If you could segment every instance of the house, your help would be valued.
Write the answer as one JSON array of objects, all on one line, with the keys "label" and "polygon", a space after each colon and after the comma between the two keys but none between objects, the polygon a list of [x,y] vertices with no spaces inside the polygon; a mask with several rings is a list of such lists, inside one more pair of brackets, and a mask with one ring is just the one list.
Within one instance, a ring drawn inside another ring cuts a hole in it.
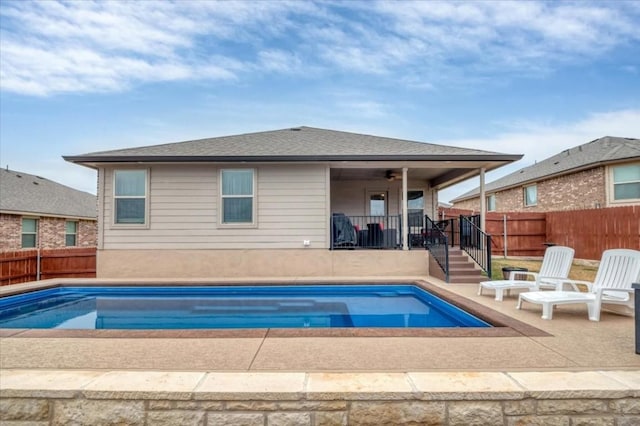
[{"label": "house", "polygon": [[97,200],[95,195],[73,189],[42,177],[7,169],[0,169],[0,251],[8,251],[32,248],[44,248],[95,247],[97,243]]},{"label": "house", "polygon": [[224,277],[291,277],[425,275],[428,271],[428,255],[425,250],[410,250],[411,231],[419,234],[424,215],[436,214],[438,190],[520,159],[522,155],[513,155],[307,127],[293,128],[63,157],[68,161],[95,169],[98,174],[98,277],[197,278]]},{"label": "house", "polygon": [[[573,148],[565,150],[551,157],[521,169],[486,185],[485,192],[487,211],[506,212],[542,212],[611,207],[629,205],[640,205],[640,139],[607,136]],[[479,189],[477,188],[452,200],[454,208],[479,211],[480,207]]]}]

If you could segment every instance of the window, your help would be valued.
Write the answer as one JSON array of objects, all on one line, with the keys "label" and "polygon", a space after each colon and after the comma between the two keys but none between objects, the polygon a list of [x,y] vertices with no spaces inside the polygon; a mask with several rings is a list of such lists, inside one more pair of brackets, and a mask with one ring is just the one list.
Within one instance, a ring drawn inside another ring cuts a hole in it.
[{"label": "window", "polygon": [[226,169],[221,171],[221,190],[222,212],[222,224],[250,224],[254,223],[254,169]]},{"label": "window", "polygon": [[496,209],[496,199],[495,194],[492,194],[486,197],[487,212],[488,211],[495,211]]},{"label": "window", "polygon": [[22,221],[22,248],[35,248],[37,245],[37,237],[38,221],[37,219],[23,218]]},{"label": "window", "polygon": [[613,167],[613,201],[632,200],[640,199],[640,164],[630,164]]},{"label": "window", "polygon": [[424,212],[424,194],[422,190],[417,190],[413,191],[409,190],[407,194],[408,202],[408,222],[410,227],[422,227],[424,219],[423,220]]},{"label": "window", "polygon": [[524,187],[524,205],[527,206],[535,206],[537,203],[537,187],[536,185],[532,185],[530,186]]},{"label": "window", "polygon": [[147,170],[116,170],[114,176],[114,190],[115,212],[114,222],[117,224],[144,224],[146,220],[146,208]]},{"label": "window", "polygon": [[387,198],[387,193],[379,191],[371,191],[368,195],[369,200],[368,211],[369,216],[387,216],[387,206],[386,202]]},{"label": "window", "polygon": [[65,246],[76,246],[77,242],[77,222],[73,221],[66,221],[65,226]]}]

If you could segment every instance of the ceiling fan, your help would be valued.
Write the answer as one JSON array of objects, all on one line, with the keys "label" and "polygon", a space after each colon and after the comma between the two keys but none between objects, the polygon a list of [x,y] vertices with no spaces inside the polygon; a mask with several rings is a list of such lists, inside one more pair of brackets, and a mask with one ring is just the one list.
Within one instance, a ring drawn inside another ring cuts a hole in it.
[{"label": "ceiling fan", "polygon": [[403,176],[399,173],[397,173],[392,170],[387,170],[385,174],[385,178],[389,181],[394,181],[395,179],[399,179]]}]

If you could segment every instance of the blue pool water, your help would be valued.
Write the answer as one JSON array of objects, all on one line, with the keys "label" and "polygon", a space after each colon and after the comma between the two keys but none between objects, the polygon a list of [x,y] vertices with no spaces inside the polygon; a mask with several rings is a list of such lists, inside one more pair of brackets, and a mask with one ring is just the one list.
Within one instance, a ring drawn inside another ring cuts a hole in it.
[{"label": "blue pool water", "polygon": [[60,287],[0,298],[0,328],[116,329],[200,329],[267,328],[344,327],[491,327],[487,323],[414,285],[315,285],[311,286],[223,286],[203,287],[199,286],[153,287]]}]

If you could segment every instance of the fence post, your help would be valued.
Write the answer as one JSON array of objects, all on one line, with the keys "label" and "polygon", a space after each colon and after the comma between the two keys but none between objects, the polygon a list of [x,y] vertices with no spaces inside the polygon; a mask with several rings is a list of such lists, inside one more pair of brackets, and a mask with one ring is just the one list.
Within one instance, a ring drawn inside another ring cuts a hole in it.
[{"label": "fence post", "polygon": [[40,249],[38,246],[37,250],[36,263],[36,269],[37,267],[36,274],[36,281],[39,281],[41,276],[41,260]]},{"label": "fence post", "polygon": [[505,213],[503,216],[503,243],[504,257],[506,260],[507,256],[507,217]]},{"label": "fence post", "polygon": [[491,235],[487,234],[486,233],[487,255],[487,270],[488,278],[491,279],[492,277],[492,249],[491,245],[492,241]]}]

